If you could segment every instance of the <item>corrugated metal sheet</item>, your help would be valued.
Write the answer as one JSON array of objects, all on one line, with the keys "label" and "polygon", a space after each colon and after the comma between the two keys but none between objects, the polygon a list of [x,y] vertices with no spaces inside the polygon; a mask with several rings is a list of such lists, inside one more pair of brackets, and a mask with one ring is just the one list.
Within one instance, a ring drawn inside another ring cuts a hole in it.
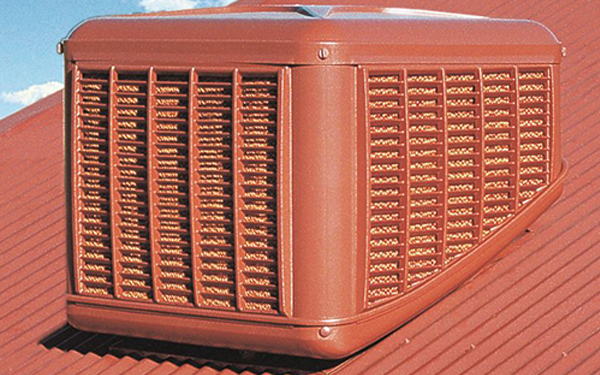
[{"label": "corrugated metal sheet", "polygon": [[187,347],[83,333],[64,327],[65,234],[62,159],[62,130],[61,93],[56,94],[0,122],[0,303],[0,366],[4,373],[27,374],[109,374],[213,374],[307,372],[322,370],[329,373],[446,373],[450,374],[469,373],[600,373],[600,253],[600,163],[597,156],[600,151],[600,128],[596,124],[600,108],[600,30],[596,27],[600,14],[598,1],[521,1],[483,2],[471,0],[426,2],[422,0],[408,0],[394,5],[513,18],[529,18],[542,22],[553,30],[564,43],[568,51],[562,70],[562,111],[564,152],[571,169],[562,199],[538,220],[524,236],[507,248],[502,257],[469,283],[385,339],[351,359],[341,362],[326,362]]}]

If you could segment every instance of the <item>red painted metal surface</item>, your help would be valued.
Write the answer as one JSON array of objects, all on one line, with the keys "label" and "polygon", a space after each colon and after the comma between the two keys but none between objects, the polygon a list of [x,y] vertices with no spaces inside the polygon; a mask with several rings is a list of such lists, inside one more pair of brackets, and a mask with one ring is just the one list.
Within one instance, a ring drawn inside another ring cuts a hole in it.
[{"label": "red painted metal surface", "polygon": [[[599,110],[596,88],[600,81],[598,45],[600,32],[588,29],[600,15],[600,10],[591,2],[507,2],[491,4],[469,1],[433,4],[412,1],[403,5],[502,17],[531,18],[543,22],[559,36],[568,50],[562,69],[563,96],[562,101],[563,151],[571,167],[562,199],[536,222],[528,233],[507,248],[503,257],[473,280],[402,328],[367,350],[341,364],[323,364],[318,367],[328,372],[353,373],[470,373],[596,373],[600,367],[598,317],[597,279],[600,275],[600,267],[596,251],[600,237],[598,222],[600,203],[597,195],[600,170],[596,156],[600,148],[596,116]],[[0,318],[2,323],[0,364],[2,368],[19,374],[34,373],[112,373],[197,373],[241,373],[247,366],[205,365],[206,361],[183,363],[173,360],[159,361],[154,357],[135,357],[60,349],[58,345],[48,350],[39,341],[64,324],[64,241],[61,127],[61,109],[56,105],[43,108],[61,97],[56,95],[19,113],[24,118],[0,134],[0,169],[4,177],[0,186],[1,299]],[[251,366],[252,372],[261,372],[275,362],[274,356],[261,361],[263,367]],[[88,343],[101,347],[115,338],[95,337]],[[75,341],[83,334],[68,332],[63,341]],[[288,368],[301,367],[307,360],[288,361]],[[8,127],[5,120],[0,123],[0,129]]]}]

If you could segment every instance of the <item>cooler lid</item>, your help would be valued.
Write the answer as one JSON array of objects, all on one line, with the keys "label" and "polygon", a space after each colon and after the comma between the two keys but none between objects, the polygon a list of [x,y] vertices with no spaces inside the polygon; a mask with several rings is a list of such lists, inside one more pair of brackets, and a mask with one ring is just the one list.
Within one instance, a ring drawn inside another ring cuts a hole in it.
[{"label": "cooler lid", "polygon": [[72,32],[65,43],[65,51],[69,59],[77,61],[163,61],[170,64],[184,63],[225,63],[296,64],[367,64],[430,63],[443,64],[488,63],[558,63],[561,55],[560,43],[546,27],[536,22],[525,20],[511,20],[407,9],[366,6],[292,5],[242,5],[185,11],[96,18],[84,22]]}]

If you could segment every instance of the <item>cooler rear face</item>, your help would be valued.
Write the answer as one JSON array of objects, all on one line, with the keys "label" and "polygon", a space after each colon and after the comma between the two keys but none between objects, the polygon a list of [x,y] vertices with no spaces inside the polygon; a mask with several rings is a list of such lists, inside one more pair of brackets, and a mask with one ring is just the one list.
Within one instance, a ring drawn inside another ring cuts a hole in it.
[{"label": "cooler rear face", "polygon": [[[240,44],[240,64],[222,60],[207,51],[179,59],[158,33],[150,50],[170,53],[134,53],[126,59],[107,58],[101,47],[76,32],[66,43],[67,113],[66,125],[71,240],[68,321],[80,329],[187,343],[326,358],[347,356],[401,325],[475,273],[559,197],[565,170],[560,158],[558,113],[558,68],[556,56],[521,58],[519,53],[482,60],[435,63],[436,56],[403,58],[386,57],[380,62],[327,60],[328,53],[344,52],[341,40],[337,49],[312,42],[297,50],[312,49],[311,56],[288,56],[288,62],[250,63]],[[126,34],[109,56],[125,56],[129,41]],[[117,24],[140,23],[156,21],[133,18]],[[97,28],[107,27],[102,20],[91,22]],[[557,43],[549,43],[548,50],[560,49]],[[299,12],[280,8],[282,14]]]}]

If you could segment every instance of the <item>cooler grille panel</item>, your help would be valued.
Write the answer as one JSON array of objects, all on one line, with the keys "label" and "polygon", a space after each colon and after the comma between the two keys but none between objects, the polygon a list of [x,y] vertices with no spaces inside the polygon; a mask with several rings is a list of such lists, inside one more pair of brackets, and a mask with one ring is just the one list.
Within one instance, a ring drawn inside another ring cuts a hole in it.
[{"label": "cooler grille panel", "polygon": [[245,310],[271,313],[277,311],[278,294],[277,241],[277,170],[276,166],[277,128],[277,77],[273,76],[241,74],[238,78],[236,89],[241,101],[238,125],[236,131],[237,142],[238,182],[237,200],[238,204],[237,218],[239,239],[241,246],[239,273],[241,300],[241,307]]},{"label": "cooler grille panel", "polygon": [[148,168],[153,185],[150,193],[151,213],[152,247],[155,251],[152,271],[154,288],[157,302],[184,305],[194,305],[194,291],[192,279],[193,275],[190,228],[189,161],[189,73],[159,72],[149,69],[151,104],[150,114],[151,124],[151,132],[148,144],[150,158]]},{"label": "cooler grille panel", "polygon": [[76,177],[72,180],[75,188],[76,209],[74,214],[78,228],[74,238],[78,243],[78,256],[75,263],[78,269],[78,291],[83,294],[106,297],[112,296],[114,292],[113,273],[113,258],[111,240],[112,231],[111,222],[109,167],[109,74],[106,70],[102,72],[91,71],[81,74],[78,81],[73,84],[73,90],[77,93],[79,104],[75,112],[76,129],[75,134],[77,151],[74,155]]},{"label": "cooler grille panel", "polygon": [[482,189],[480,183],[483,172],[483,164],[481,160],[483,141],[483,133],[481,99],[481,72],[477,69],[467,69],[465,70],[446,70],[445,75],[445,90],[447,110],[447,134],[448,138],[447,151],[447,174],[446,229],[445,264],[447,264],[472,248],[481,238],[480,207]]},{"label": "cooler grille panel", "polygon": [[483,70],[482,77],[484,120],[484,152],[483,225],[482,237],[485,238],[490,232],[515,214],[516,206],[517,186],[516,182],[517,166],[518,128],[516,124],[517,118],[515,69],[510,68],[505,69]]},{"label": "cooler grille panel", "polygon": [[482,242],[549,184],[551,120],[551,80],[549,67],[506,67],[441,68],[425,70],[397,69],[367,69],[368,105],[369,224],[367,300],[370,304],[407,292],[431,278]]},{"label": "cooler grille panel", "polygon": [[443,250],[445,203],[446,198],[444,165],[445,161],[444,94],[443,78],[440,71],[405,72],[407,83],[406,88],[407,106],[408,150],[409,170],[407,189],[409,198],[408,254],[406,254],[407,270],[407,281],[406,288],[409,289],[420,283],[431,274],[438,271],[441,267]]},{"label": "cooler grille panel", "polygon": [[277,188],[277,140],[279,121],[279,72],[259,73],[238,71],[216,72],[192,69],[175,71],[152,68],[137,70],[109,68],[103,70],[76,70],[74,84],[75,107],[74,192],[76,271],[76,291],[81,294],[151,303],[273,314],[280,312]]},{"label": "cooler grille panel", "polygon": [[398,294],[403,290],[404,280],[404,264],[401,257],[405,251],[406,195],[400,182],[406,178],[406,146],[405,131],[400,122],[405,118],[404,77],[400,74],[371,74],[368,85],[370,99],[368,111],[369,115],[369,178],[371,187],[369,201],[369,227],[368,242],[371,250],[369,254],[369,281],[368,300],[372,301]]},{"label": "cooler grille panel", "polygon": [[116,295],[120,298],[138,300],[149,300],[153,299],[150,246],[148,226],[149,218],[148,176],[147,172],[148,114],[148,94],[147,75],[116,71],[111,68],[111,116],[112,120],[110,145],[111,149],[110,157],[111,185],[111,208],[113,224],[113,235],[112,244],[116,260],[115,269]]},{"label": "cooler grille panel", "polygon": [[537,192],[549,183],[550,169],[551,99],[551,83],[550,70],[546,68],[525,68],[519,70],[518,80],[519,100],[519,145],[520,150],[519,171],[521,178],[519,182],[519,206],[525,204],[535,196]]},{"label": "cooler grille panel", "polygon": [[232,95],[233,75],[206,75],[200,74],[193,88],[197,92],[196,111],[194,116],[197,120],[197,126],[194,130],[192,148],[194,155],[192,159],[192,170],[197,172],[192,188],[194,192],[195,222],[198,245],[200,249],[197,260],[199,272],[197,277],[198,300],[201,306],[222,309],[236,309],[235,240],[233,222],[234,218],[233,173],[232,165],[233,109]]}]

